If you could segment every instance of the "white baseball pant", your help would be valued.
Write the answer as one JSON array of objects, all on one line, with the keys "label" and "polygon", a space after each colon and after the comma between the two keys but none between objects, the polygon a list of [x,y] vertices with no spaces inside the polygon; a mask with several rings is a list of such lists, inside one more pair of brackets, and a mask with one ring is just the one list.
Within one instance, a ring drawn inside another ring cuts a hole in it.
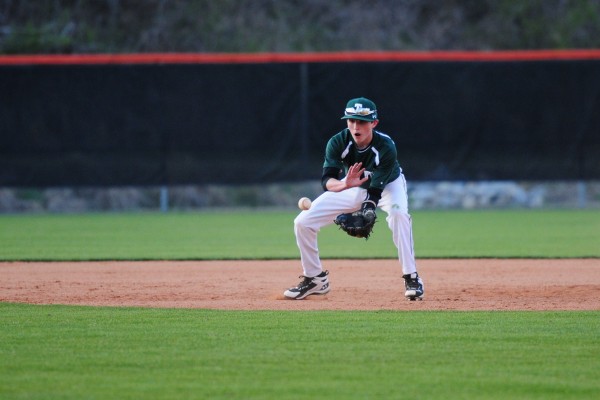
[{"label": "white baseball pant", "polygon": [[[342,213],[353,212],[360,208],[367,195],[367,190],[359,187],[355,187],[338,192],[326,191],[313,201],[310,209],[301,212],[294,221],[294,228],[297,244],[299,248],[304,276],[313,277],[320,274],[323,270],[319,255],[317,235],[321,228],[332,223],[336,216]],[[386,220],[392,233],[394,243],[398,250],[398,258],[402,267],[403,274],[410,274],[416,272],[416,267],[412,231],[412,222],[408,210],[408,199],[406,181],[402,173],[396,180],[386,185],[378,205],[387,215]]]}]

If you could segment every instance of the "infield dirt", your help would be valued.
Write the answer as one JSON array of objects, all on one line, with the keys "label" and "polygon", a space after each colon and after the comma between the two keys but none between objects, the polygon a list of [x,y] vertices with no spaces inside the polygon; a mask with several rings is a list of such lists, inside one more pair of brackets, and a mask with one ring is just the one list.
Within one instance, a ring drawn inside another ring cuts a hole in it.
[{"label": "infield dirt", "polygon": [[425,282],[425,301],[405,301],[401,268],[396,260],[324,260],[324,267],[330,271],[331,293],[321,296],[310,296],[302,301],[286,300],[282,294],[285,289],[298,283],[302,271],[298,260],[237,261],[39,262],[0,262],[0,301],[39,304],[61,304],[103,306],[126,306],[244,310],[600,310],[600,259],[424,259],[418,261],[419,272]]}]

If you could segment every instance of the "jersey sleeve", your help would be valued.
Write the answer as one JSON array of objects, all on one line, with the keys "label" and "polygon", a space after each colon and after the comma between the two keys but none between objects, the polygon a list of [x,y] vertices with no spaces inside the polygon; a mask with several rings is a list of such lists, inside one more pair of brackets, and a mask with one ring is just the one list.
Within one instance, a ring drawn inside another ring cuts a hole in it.
[{"label": "jersey sleeve", "polygon": [[380,147],[379,163],[372,174],[369,187],[371,188],[383,190],[388,183],[397,179],[400,173],[400,168],[397,159],[397,151],[394,142],[390,139],[384,146]]},{"label": "jersey sleeve", "polygon": [[328,142],[326,147],[324,165],[323,163],[323,168],[335,168],[339,170],[344,169],[344,165],[342,160],[343,142],[342,133],[340,132],[332,137]]}]

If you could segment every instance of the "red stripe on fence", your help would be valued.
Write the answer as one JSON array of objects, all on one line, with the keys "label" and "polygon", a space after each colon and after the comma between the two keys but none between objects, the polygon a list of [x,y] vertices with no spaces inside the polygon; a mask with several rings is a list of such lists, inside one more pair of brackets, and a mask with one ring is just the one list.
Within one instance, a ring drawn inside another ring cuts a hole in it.
[{"label": "red stripe on fence", "polygon": [[504,51],[417,51],[405,52],[401,51],[381,52],[368,51],[348,52],[315,52],[293,53],[147,53],[125,54],[83,54],[61,55],[52,54],[18,55],[0,55],[0,65],[72,65],[107,64],[237,64],[260,63],[307,63],[348,62],[483,62],[508,62],[562,60],[600,60],[600,50],[572,50],[526,50]]}]

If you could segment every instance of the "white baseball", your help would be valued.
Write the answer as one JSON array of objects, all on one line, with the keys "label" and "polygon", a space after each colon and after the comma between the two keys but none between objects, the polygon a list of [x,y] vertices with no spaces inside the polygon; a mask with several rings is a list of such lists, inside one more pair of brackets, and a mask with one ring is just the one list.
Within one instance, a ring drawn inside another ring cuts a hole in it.
[{"label": "white baseball", "polygon": [[312,203],[310,199],[306,197],[303,197],[299,199],[298,203],[298,207],[302,210],[306,210],[310,209]]}]

